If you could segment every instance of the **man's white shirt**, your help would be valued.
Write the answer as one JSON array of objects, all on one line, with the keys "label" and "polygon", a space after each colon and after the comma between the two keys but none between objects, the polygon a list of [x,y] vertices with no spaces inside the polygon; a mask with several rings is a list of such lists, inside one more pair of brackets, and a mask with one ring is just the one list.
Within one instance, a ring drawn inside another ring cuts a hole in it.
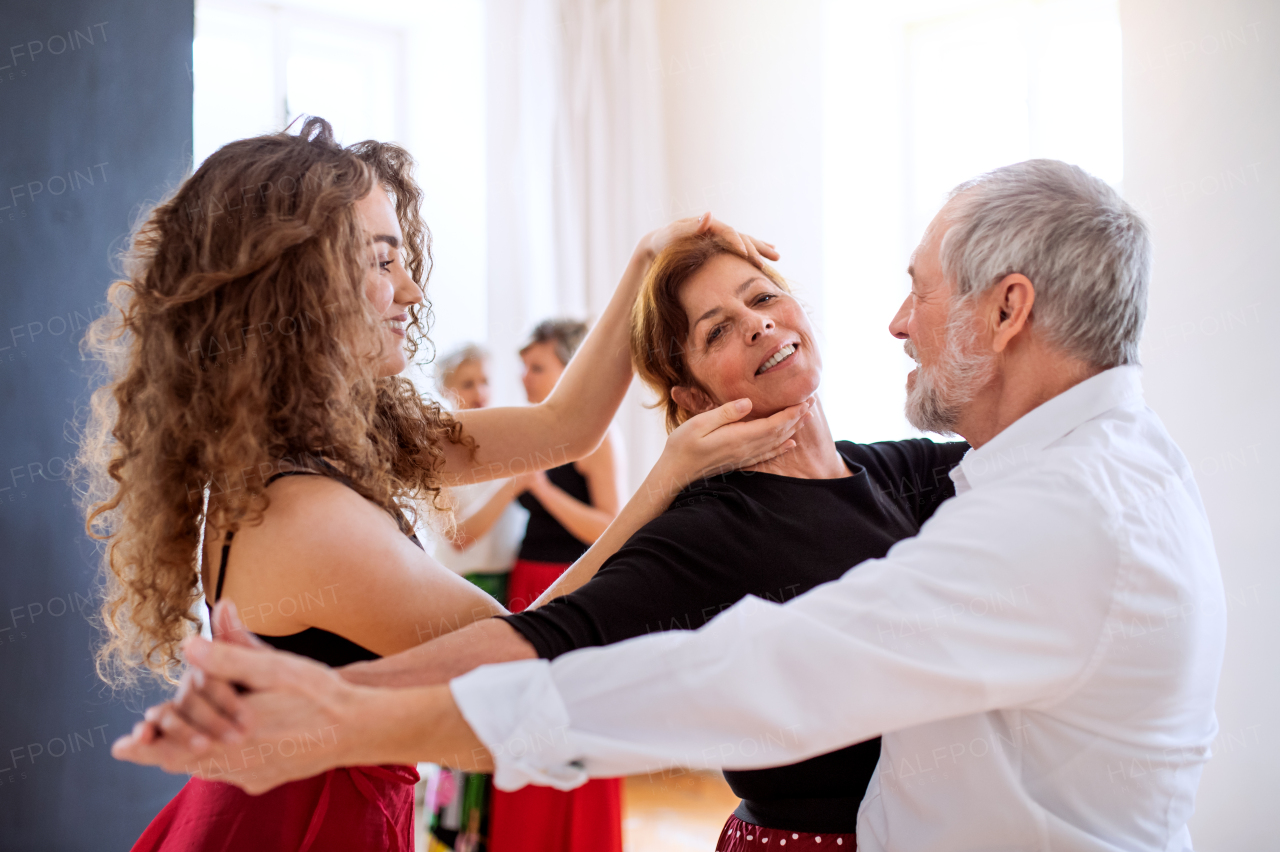
[{"label": "man's white shirt", "polygon": [[747,597],[700,630],[656,634],[546,660],[486,666],[452,682],[451,690],[466,720],[495,755],[495,783],[505,790],[531,783],[570,788],[586,780],[683,766],[743,769],[789,764],[882,734],[882,755],[857,817],[860,850],[1183,850],[1192,847],[1186,824],[1217,727],[1213,709],[1225,643],[1225,601],[1209,525],[1188,463],[1142,398],[1139,368],[1123,367],[1101,373],[1041,405],[965,458],[951,474],[958,490],[911,540],[784,605]]}]

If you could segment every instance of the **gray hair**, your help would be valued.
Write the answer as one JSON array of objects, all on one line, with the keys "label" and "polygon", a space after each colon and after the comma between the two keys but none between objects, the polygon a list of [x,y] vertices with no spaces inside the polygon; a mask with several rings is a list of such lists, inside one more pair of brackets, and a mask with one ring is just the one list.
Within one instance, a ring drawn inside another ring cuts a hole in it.
[{"label": "gray hair", "polygon": [[1048,343],[1100,370],[1139,362],[1138,345],[1145,317],[1151,260],[1150,231],[1141,217],[1113,188],[1079,168],[1056,160],[1040,159],[1005,166],[959,185],[949,196],[949,226],[939,250],[944,276],[955,283],[957,298],[963,300],[983,292],[1011,273],[1024,274],[1036,288],[1031,320]]},{"label": "gray hair", "polygon": [[439,392],[444,393],[459,368],[472,361],[485,361],[489,356],[488,351],[476,344],[468,343],[451,351],[436,362],[435,382]]},{"label": "gray hair", "polygon": [[527,343],[518,351],[521,356],[532,347],[542,343],[550,343],[559,361],[566,366],[587,334],[588,327],[586,323],[571,319],[549,319],[541,322],[533,330]]}]

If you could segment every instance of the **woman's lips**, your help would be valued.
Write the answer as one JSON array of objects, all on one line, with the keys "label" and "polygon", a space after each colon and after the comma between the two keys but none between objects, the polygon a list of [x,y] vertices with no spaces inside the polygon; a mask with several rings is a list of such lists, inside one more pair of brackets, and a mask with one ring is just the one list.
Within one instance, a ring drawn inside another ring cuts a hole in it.
[{"label": "woman's lips", "polygon": [[401,337],[405,337],[405,330],[404,326],[408,319],[408,315],[402,314],[397,316],[385,319],[384,323],[391,332]]},{"label": "woman's lips", "polygon": [[799,348],[799,343],[790,343],[785,345],[767,359],[765,361],[757,371],[755,375],[762,375],[775,369],[783,364],[787,363]]}]

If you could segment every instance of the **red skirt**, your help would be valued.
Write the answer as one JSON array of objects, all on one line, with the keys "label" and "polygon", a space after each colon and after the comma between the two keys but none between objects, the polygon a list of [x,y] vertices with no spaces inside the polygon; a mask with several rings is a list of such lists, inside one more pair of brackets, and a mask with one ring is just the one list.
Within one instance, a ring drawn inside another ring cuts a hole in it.
[{"label": "red skirt", "polygon": [[[547,787],[527,786],[514,792],[494,790],[490,815],[489,852],[622,852],[622,830],[621,779],[592,779],[580,787],[566,792]],[[510,611],[519,612],[526,608],[560,576],[569,565],[518,560],[510,575],[508,590]]]},{"label": "red skirt", "polygon": [[409,766],[366,766],[335,769],[314,777],[285,784],[255,797],[229,784],[192,778],[156,817],[132,847],[133,852],[343,852],[354,850],[392,850],[396,852],[413,852],[413,790],[419,774]]},{"label": "red skirt", "polygon": [[731,815],[723,828],[716,846],[716,852],[807,852],[854,852],[856,848],[856,835],[835,833],[821,834],[788,831],[757,826],[743,821]]},{"label": "red skirt", "polygon": [[509,575],[507,591],[509,612],[516,613],[525,610],[562,575],[571,563],[549,563],[522,559],[518,559]]}]

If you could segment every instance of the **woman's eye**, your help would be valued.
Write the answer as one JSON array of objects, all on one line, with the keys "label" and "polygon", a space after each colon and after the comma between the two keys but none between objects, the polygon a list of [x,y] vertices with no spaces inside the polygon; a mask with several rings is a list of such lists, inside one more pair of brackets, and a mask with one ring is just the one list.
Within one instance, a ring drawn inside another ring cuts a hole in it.
[{"label": "woman's eye", "polygon": [[757,300],[757,304],[762,304],[766,302],[766,301],[770,301],[776,298],[776,296],[772,294],[764,294]]},{"label": "woman's eye", "polygon": [[387,271],[389,267],[395,263],[394,259],[389,259],[387,260],[380,260],[378,263],[379,269],[382,271]]},{"label": "woman's eye", "polygon": [[707,339],[707,343],[710,344],[716,341],[720,337],[723,330],[723,326],[715,326],[708,334]]}]

